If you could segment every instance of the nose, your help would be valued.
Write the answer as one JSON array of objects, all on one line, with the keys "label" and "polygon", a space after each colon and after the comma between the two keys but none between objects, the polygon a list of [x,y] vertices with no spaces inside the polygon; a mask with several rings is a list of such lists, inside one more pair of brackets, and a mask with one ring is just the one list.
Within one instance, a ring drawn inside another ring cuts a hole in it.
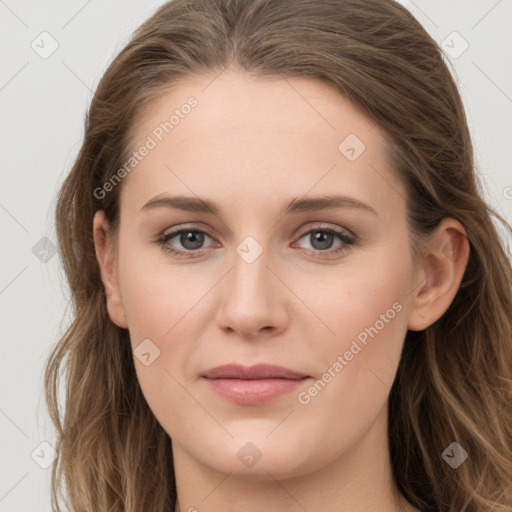
[{"label": "nose", "polygon": [[289,311],[285,287],[268,267],[268,261],[264,252],[260,257],[251,263],[246,262],[235,253],[233,267],[224,281],[221,290],[221,304],[217,311],[217,324],[226,333],[235,332],[243,338],[253,339],[262,336],[274,336],[286,330],[289,323]]}]

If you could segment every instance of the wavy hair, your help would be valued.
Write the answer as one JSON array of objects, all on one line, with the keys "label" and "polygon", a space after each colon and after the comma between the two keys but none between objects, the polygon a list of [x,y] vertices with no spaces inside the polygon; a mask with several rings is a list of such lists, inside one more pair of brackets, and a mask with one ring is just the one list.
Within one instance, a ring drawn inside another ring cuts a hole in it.
[{"label": "wavy hair", "polygon": [[[446,313],[426,330],[407,333],[395,381],[390,393],[388,434],[394,482],[406,498],[421,511],[459,512],[512,511],[512,272],[505,240],[500,237],[496,220],[510,231],[504,219],[485,202],[475,169],[472,144],[463,105],[455,81],[438,45],[406,8],[391,0],[175,0],[162,6],[137,30],[103,75],[87,112],[83,145],[58,195],[56,225],[61,258],[70,289],[73,309],[72,322],[51,352],[45,367],[45,397],[51,420],[56,428],[58,457],[52,468],[52,507],[59,512],[62,499],[73,512],[174,511],[176,497],[171,440],[148,407],[138,383],[127,330],[115,326],[109,317],[92,235],[93,217],[102,208],[115,231],[117,225],[120,186],[99,200],[93,192],[113,177],[128,157],[133,127],[143,108],[159,98],[180,79],[194,74],[219,73],[230,65],[254,77],[310,77],[332,85],[376,122],[389,137],[389,156],[407,191],[407,216],[412,248],[418,255],[421,244],[446,216],[456,219],[465,227],[471,252],[461,286]],[[443,450],[456,440],[468,452],[469,458],[454,471],[441,457]],[[65,391],[65,405],[59,409],[59,384]]]}]

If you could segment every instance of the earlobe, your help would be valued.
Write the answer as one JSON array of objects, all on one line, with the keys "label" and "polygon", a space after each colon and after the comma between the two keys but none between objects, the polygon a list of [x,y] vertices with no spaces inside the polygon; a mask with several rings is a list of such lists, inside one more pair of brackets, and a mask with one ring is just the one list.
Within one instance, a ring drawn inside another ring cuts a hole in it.
[{"label": "earlobe", "polygon": [[101,210],[95,213],[93,225],[93,233],[96,255],[99,264],[101,275],[106,297],[107,309],[110,317],[113,323],[122,328],[128,327],[124,308],[121,297],[117,272],[116,251],[112,239],[109,225],[104,212]]},{"label": "earlobe", "polygon": [[413,301],[408,322],[408,329],[418,331],[423,330],[436,321],[446,312],[453,300],[460,286],[469,258],[469,246],[463,226],[453,218],[445,218],[440,224],[433,235],[428,241],[425,247],[423,265],[419,280],[413,294]]}]

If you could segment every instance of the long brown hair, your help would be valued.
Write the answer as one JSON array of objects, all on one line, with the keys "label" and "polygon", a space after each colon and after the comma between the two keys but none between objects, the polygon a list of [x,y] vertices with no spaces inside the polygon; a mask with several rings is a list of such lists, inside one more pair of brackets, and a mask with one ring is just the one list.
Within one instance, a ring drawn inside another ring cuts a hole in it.
[{"label": "long brown hair", "polygon": [[[408,219],[413,251],[444,217],[456,218],[465,228],[470,246],[469,260],[460,289],[446,313],[425,331],[407,333],[397,376],[390,394],[388,427],[392,467],[396,485],[412,504],[424,511],[474,512],[479,511],[511,512],[512,508],[512,269],[494,221],[506,222],[484,202],[475,171],[471,140],[461,98],[438,45],[404,7],[391,0],[175,0],[162,7],[136,31],[132,39],[110,65],[99,84],[87,115],[83,145],[58,197],[56,220],[60,252],[72,295],[74,319],[49,358],[45,372],[46,400],[51,418],[56,427],[58,458],[52,469],[52,504],[57,511],[62,497],[71,511],[173,511],[176,500],[171,441],[146,404],[136,377],[128,332],[114,325],[109,318],[92,236],[94,212],[103,209],[115,230],[118,218],[119,186],[99,199],[94,193],[121,168],[129,152],[130,133],[142,108],[165,93],[178,80],[192,74],[219,73],[230,65],[252,76],[310,77],[328,82],[375,121],[390,136],[389,155],[407,190]],[[454,441],[468,452],[468,459],[455,470],[440,455]],[[64,378],[65,409],[59,409],[58,388]]]}]

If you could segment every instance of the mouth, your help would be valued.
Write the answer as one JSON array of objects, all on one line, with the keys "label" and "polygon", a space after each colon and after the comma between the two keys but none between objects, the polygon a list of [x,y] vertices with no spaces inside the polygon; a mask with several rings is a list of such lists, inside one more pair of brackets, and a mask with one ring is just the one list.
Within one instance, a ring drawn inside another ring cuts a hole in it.
[{"label": "mouth", "polygon": [[201,375],[211,390],[226,399],[239,405],[259,405],[276,399],[295,390],[303,384],[311,376],[279,366],[267,364],[261,364],[250,367],[246,367],[236,364],[229,364],[210,369]]}]

